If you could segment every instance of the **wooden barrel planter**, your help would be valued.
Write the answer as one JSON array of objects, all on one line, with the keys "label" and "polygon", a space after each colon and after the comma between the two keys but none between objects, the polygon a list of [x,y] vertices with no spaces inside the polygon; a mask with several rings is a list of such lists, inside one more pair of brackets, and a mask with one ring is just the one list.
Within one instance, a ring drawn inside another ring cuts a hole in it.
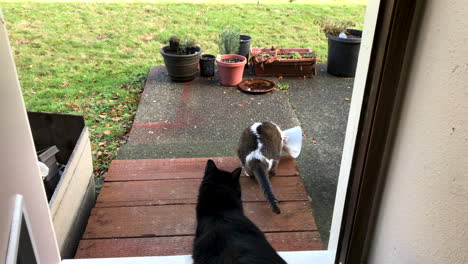
[{"label": "wooden barrel planter", "polygon": [[[285,48],[281,49],[259,48],[252,48],[251,50],[252,60],[256,76],[313,76],[317,75],[316,64],[317,58],[311,50],[307,48]],[[300,55],[300,58],[288,58],[296,53]]]}]

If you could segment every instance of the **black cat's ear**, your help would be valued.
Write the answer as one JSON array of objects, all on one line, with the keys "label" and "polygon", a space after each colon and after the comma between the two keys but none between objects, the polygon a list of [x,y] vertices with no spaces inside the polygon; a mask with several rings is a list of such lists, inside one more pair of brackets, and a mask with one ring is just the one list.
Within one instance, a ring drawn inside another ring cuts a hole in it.
[{"label": "black cat's ear", "polygon": [[217,168],[213,160],[212,161],[211,159],[207,161],[205,169],[205,174],[209,174],[209,173],[217,170]]},{"label": "black cat's ear", "polygon": [[236,181],[238,181],[242,171],[242,167],[241,169],[240,167],[236,169],[231,173],[232,175],[232,179]]}]

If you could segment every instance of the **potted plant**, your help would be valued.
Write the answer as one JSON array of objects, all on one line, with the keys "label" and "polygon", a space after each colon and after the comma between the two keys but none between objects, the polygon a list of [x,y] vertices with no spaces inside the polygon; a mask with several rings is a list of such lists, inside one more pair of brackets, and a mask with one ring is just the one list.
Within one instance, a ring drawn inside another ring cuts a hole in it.
[{"label": "potted plant", "polygon": [[317,75],[316,66],[317,58],[316,53],[307,48],[286,48],[280,49],[273,47],[271,48],[252,48],[251,50],[252,60],[256,76],[313,76]]},{"label": "potted plant", "polygon": [[327,71],[331,74],[341,77],[354,77],[355,75],[356,69],[362,34],[362,30],[352,29],[348,28],[355,26],[355,23],[350,21],[337,21],[329,19],[321,19],[314,22],[321,27],[328,39],[328,60]]},{"label": "potted plant", "polygon": [[190,39],[185,39],[181,44],[181,40],[175,35],[172,35],[169,40],[169,45],[162,47],[160,51],[164,59],[165,66],[172,81],[177,82],[187,82],[193,80],[197,74],[200,54],[201,54],[202,50],[199,46],[196,45],[195,41]]},{"label": "potted plant", "polygon": [[221,55],[217,56],[216,61],[218,65],[218,69],[220,77],[220,81],[222,85],[227,86],[237,86],[242,80],[243,73],[245,65],[247,61],[246,57],[237,54],[235,54],[239,52],[240,38],[239,30],[228,26],[224,26],[219,36],[219,41],[218,43]]}]

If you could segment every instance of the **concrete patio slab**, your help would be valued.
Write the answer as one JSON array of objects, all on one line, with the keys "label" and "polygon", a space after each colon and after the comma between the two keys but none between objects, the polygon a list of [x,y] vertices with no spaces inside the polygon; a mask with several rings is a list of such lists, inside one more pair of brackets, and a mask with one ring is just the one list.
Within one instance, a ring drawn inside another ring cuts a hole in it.
[{"label": "concrete patio slab", "polygon": [[[217,79],[198,78],[188,83],[171,83],[164,66],[152,67],[140,103],[134,124],[128,142],[119,150],[118,159],[190,158],[195,157],[216,157],[235,156],[238,139],[242,130],[253,122],[270,121],[277,123],[283,130],[298,125],[304,129],[304,143],[302,153],[296,161],[308,193],[312,200],[312,206],[319,230],[326,247],[328,239],[341,156],[354,78],[337,78],[326,73],[326,65],[319,65],[318,69],[319,75],[312,78],[285,78],[278,81],[291,87],[288,91],[275,91],[271,93],[259,95],[246,94],[233,87],[220,86]],[[246,71],[244,79],[253,78]],[[278,78],[264,78],[277,82]]]}]

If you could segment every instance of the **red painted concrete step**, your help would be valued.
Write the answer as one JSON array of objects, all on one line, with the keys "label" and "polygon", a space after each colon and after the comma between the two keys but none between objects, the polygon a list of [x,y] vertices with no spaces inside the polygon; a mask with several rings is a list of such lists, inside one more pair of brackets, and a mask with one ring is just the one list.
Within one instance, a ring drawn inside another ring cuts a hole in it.
[{"label": "red painted concrete step", "polygon": [[[114,160],[110,167],[107,175],[104,181],[126,181],[149,180],[165,179],[196,178],[202,178],[207,159],[213,159],[219,168],[231,171],[240,166],[239,158],[233,157],[215,157],[213,158],[193,158],[171,159],[152,159],[130,160]],[[277,176],[295,176],[299,175],[295,160],[289,157],[283,157],[279,165],[277,172]]]},{"label": "red painted concrete step", "polygon": [[[180,204],[195,203],[198,195],[198,189],[201,182],[201,178],[196,179],[157,180],[149,181],[139,181],[107,182],[103,187],[96,203],[96,207],[124,206],[149,205]],[[299,176],[289,177],[284,177],[276,176],[271,178],[273,189],[280,202],[285,201],[308,201],[308,197],[306,193],[302,180]],[[258,184],[254,178],[242,177],[241,181],[243,200],[244,202],[255,201],[264,201],[265,199]]]},{"label": "red painted concrete step", "polygon": [[[193,235],[195,230],[195,204],[189,204],[185,205],[144,206],[124,207],[94,208],[88,222],[87,228],[82,239],[133,237],[172,236],[189,235]],[[317,230],[310,206],[308,201],[297,201],[293,202],[284,202],[280,203],[282,214],[278,215],[274,214],[266,202],[252,202],[244,204],[244,211],[247,217],[251,219],[263,232],[298,231],[315,231]]]},{"label": "red painted concrete step", "polygon": [[[156,256],[185,255],[190,255],[192,250],[193,236],[177,236],[173,237],[160,237],[138,238],[102,239],[82,240],[79,245],[75,258],[100,258],[123,257]],[[277,251],[294,251],[317,250],[322,250],[323,246],[319,235],[317,231],[308,231],[306,232],[291,232],[267,233],[266,237]]]}]

